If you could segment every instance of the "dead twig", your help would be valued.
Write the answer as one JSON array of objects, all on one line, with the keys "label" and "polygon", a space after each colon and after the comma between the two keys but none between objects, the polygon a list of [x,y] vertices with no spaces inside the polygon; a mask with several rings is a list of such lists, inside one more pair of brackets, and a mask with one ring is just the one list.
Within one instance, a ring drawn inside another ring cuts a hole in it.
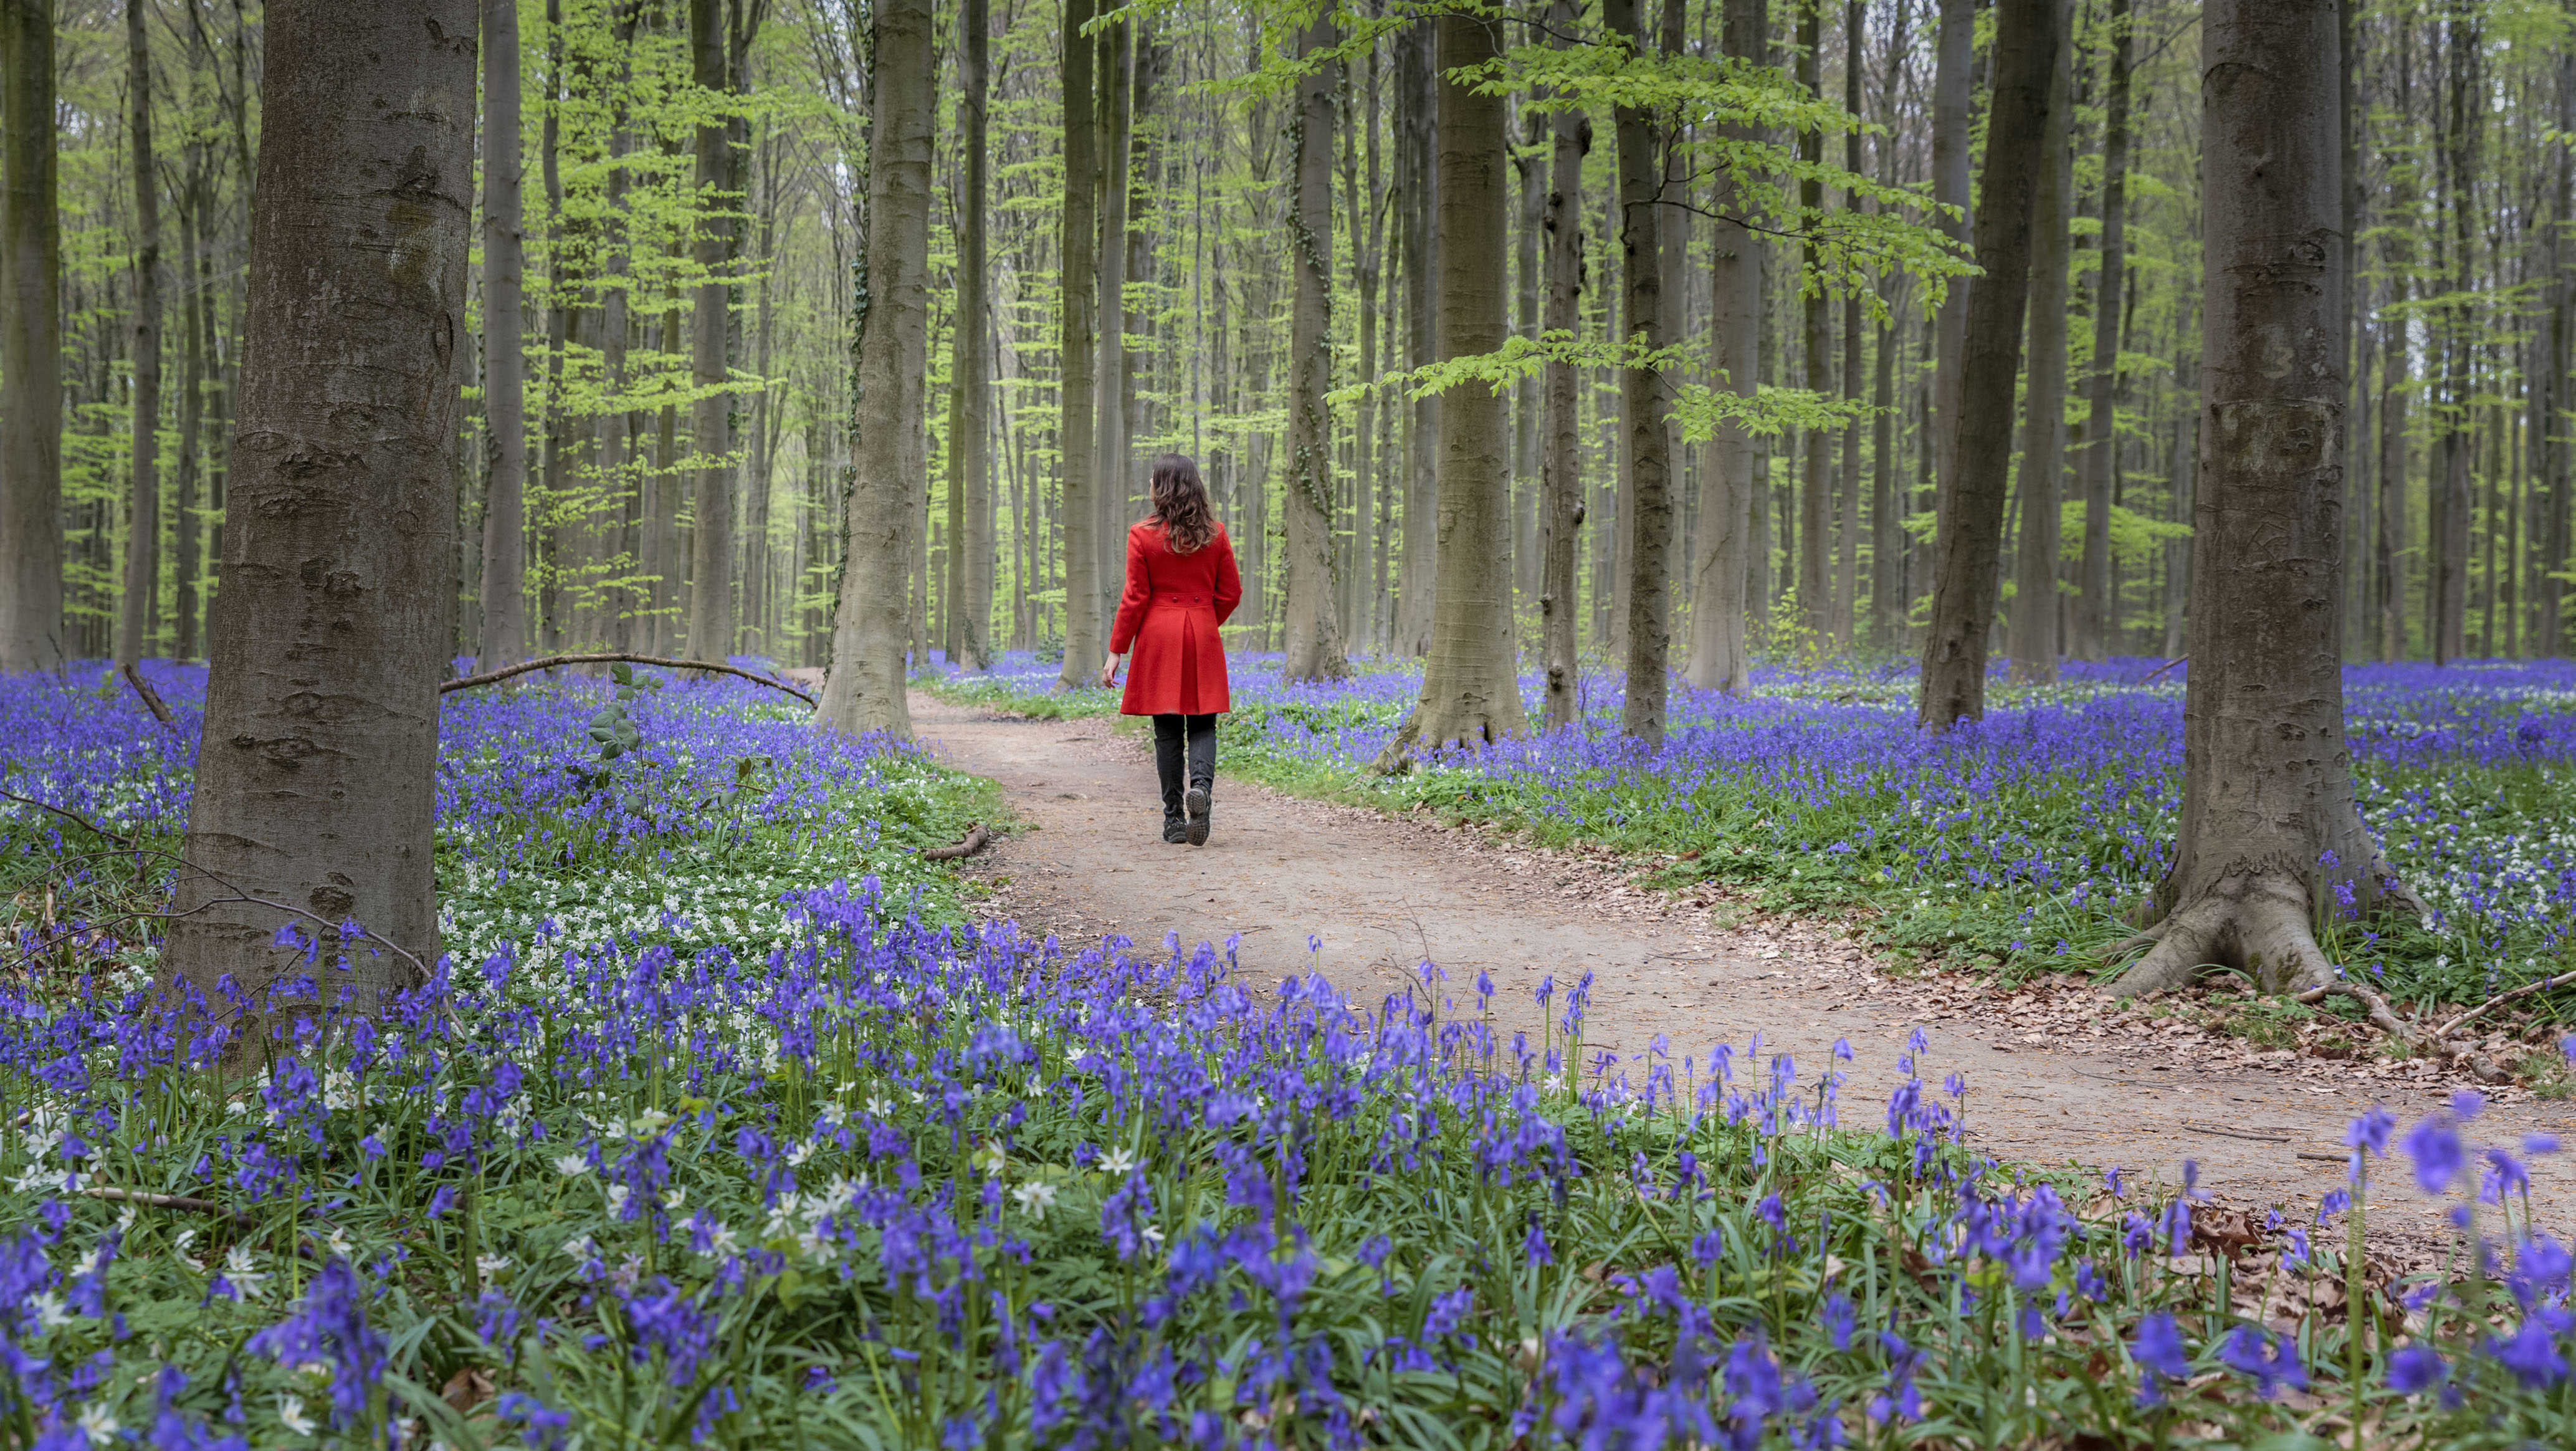
[{"label": "dead twig", "polygon": [[630,663],[669,669],[684,669],[728,674],[789,693],[811,705],[817,704],[813,696],[782,680],[724,664],[652,656],[623,652],[590,652],[549,656],[441,683],[438,691],[442,694],[491,684],[522,674],[573,664],[604,663]]},{"label": "dead twig", "polygon": [[925,860],[953,860],[969,856],[980,850],[992,840],[992,834],[982,824],[970,823],[962,840],[951,846],[924,849],[918,855]]},{"label": "dead twig", "polygon": [[229,1210],[211,1201],[196,1197],[126,1189],[120,1187],[95,1185],[82,1188],[79,1193],[86,1197],[150,1207],[222,1215],[242,1224],[255,1223],[257,1217],[244,1212]]},{"label": "dead twig", "polygon": [[135,663],[127,662],[120,667],[120,674],[161,725],[168,726],[173,723],[172,713],[151,685],[142,678]]},{"label": "dead twig", "polygon": [[2350,996],[2364,1005],[2370,1023],[2399,1042],[2413,1046],[2420,1042],[2418,1034],[2397,1018],[2385,999],[2371,990],[2347,981],[2322,983],[2295,995],[2293,1000],[2303,1004],[2314,1004],[2329,996],[2338,994]]},{"label": "dead twig", "polygon": [[2576,971],[2570,971],[2533,982],[2499,995],[2461,1013],[2434,1029],[2432,1035],[2436,1040],[2445,1038],[2468,1022],[2493,1008],[2509,1002],[2557,987],[2576,982]]},{"label": "dead twig", "polygon": [[2190,655],[2186,654],[2165,663],[2141,679],[2140,685],[2150,684],[2163,674],[2188,661]]}]

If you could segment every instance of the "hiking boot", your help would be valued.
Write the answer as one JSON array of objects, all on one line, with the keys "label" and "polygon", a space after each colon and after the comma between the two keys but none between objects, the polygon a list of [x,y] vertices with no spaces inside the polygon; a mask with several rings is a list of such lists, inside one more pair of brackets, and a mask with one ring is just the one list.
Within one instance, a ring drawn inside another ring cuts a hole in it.
[{"label": "hiking boot", "polygon": [[[1167,817],[1163,825],[1163,840],[1169,844],[1194,844],[1190,834],[1193,828],[1180,819]],[[1196,828],[1198,835],[1197,840],[1203,842],[1205,833],[1203,824]]]},{"label": "hiking boot", "polygon": [[1194,847],[1207,843],[1211,826],[1210,817],[1210,799],[1208,783],[1194,783],[1184,797],[1184,806],[1187,819],[1186,828],[1186,841]]}]

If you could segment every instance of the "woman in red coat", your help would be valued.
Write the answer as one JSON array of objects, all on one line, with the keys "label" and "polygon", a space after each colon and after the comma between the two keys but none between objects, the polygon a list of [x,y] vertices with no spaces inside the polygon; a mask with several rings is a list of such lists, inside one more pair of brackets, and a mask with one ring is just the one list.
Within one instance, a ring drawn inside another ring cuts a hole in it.
[{"label": "woman in red coat", "polygon": [[1165,815],[1164,841],[1202,846],[1207,840],[1215,753],[1215,717],[1230,708],[1224,649],[1218,630],[1241,601],[1241,586],[1229,538],[1210,513],[1205,489],[1193,460],[1168,453],[1155,460],[1150,477],[1153,516],[1130,527],[1124,587],[1100,681],[1104,687],[1114,681],[1120,658],[1132,647],[1135,655],[1122,701],[1122,714],[1152,716]]}]

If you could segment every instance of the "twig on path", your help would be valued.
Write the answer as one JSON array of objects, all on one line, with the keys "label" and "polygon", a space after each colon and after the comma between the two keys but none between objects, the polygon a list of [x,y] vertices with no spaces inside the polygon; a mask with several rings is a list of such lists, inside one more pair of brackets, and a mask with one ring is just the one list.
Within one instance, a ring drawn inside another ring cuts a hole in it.
[{"label": "twig on path", "polygon": [[2576,982],[2576,971],[2570,971],[2528,984],[2492,998],[2455,1016],[2435,1029],[2432,1036],[2437,1040],[2444,1038],[2473,1019],[2499,1005],[2556,987]]},{"label": "twig on path", "polygon": [[2199,1122],[2185,1121],[2184,1127],[2194,1132],[2217,1135],[2259,1142],[2286,1143],[2290,1141],[2287,1135],[2247,1132]]},{"label": "twig on path", "polygon": [[172,714],[151,685],[142,678],[134,662],[126,662],[120,668],[121,675],[160,724],[167,726],[173,723]]},{"label": "twig on path", "polygon": [[969,856],[980,850],[992,840],[992,834],[982,824],[970,823],[962,840],[951,846],[923,849],[918,855],[925,860],[952,860]]},{"label": "twig on path", "polygon": [[723,673],[781,690],[813,705],[817,703],[812,695],[778,678],[719,663],[678,659],[623,652],[589,652],[549,656],[482,673],[440,683],[439,694],[492,684],[521,674],[572,664],[601,663],[631,663],[670,669],[684,669]]}]

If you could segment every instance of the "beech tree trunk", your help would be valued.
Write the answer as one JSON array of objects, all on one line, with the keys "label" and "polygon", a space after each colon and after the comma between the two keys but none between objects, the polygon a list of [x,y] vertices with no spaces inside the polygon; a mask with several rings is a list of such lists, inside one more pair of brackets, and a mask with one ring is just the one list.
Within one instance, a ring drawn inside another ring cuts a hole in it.
[{"label": "beech tree trunk", "polygon": [[2023,314],[2030,268],[2031,220],[2041,167],[2061,0],[1998,0],[1992,109],[1975,228],[1979,284],[1971,295],[1963,348],[1954,448],[1956,473],[1939,500],[1938,549],[1930,624],[1921,673],[1918,721],[1936,731],[1982,716],[1990,631],[1997,605],[2002,527],[2008,486],[2016,375],[2020,370]]},{"label": "beech tree trunk", "polygon": [[[1447,239],[1434,224],[1440,150],[1436,137],[1441,94],[1447,89],[1434,64],[1432,28],[1417,23],[1397,33],[1397,193],[1399,244],[1403,262],[1408,366],[1418,367],[1435,360],[1439,262]],[[1405,656],[1423,655],[1430,646],[1441,556],[1435,517],[1441,451],[1442,397],[1411,400],[1406,429],[1400,569],[1392,651]]]},{"label": "beech tree trunk", "polygon": [[[733,152],[726,124],[720,118],[700,123],[695,134],[695,187],[700,210],[694,258],[700,273],[692,285],[691,360],[693,386],[702,392],[691,408],[691,449],[696,458],[692,513],[687,658],[721,663],[729,657],[735,636],[733,510],[730,422],[731,395],[720,390],[729,380],[729,288],[723,279],[736,208]],[[690,0],[693,81],[709,98],[730,90],[722,0]]]},{"label": "beech tree trunk", "polygon": [[[1940,226],[1958,244],[1969,244],[1973,237],[1970,161],[1974,107],[1970,84],[1978,0],[1936,0],[1938,12],[1931,108],[1931,180]],[[1934,326],[1931,435],[1927,445],[1935,473],[1935,509],[1940,507],[1954,486],[1968,303],[1974,292],[1973,279],[1961,277],[1949,281]],[[1935,574],[1939,568],[1936,537]]]},{"label": "beech tree trunk", "polygon": [[[1624,506],[1634,522],[1627,604],[1623,733],[1660,747],[1666,724],[1670,634],[1669,569],[1673,520],[1668,394],[1661,375],[1649,367],[1621,369],[1623,411],[1629,467],[1629,493]],[[1629,344],[1653,351],[1667,344],[1667,320],[1662,283],[1662,155],[1654,119],[1642,108],[1615,106],[1624,294],[1621,313]],[[1604,0],[1604,25],[1612,34],[1630,39],[1641,56],[1654,53],[1637,0]]]},{"label": "beech tree trunk", "polygon": [[[1695,687],[1739,694],[1750,688],[1746,627],[1746,597],[1753,567],[1753,504],[1758,487],[1756,440],[1740,426],[1722,422],[1708,444],[1701,482],[1697,551],[1694,561],[1692,635],[1686,679]],[[1759,382],[1758,350],[1763,306],[1762,240],[1743,223],[1751,213],[1750,181],[1721,168],[1713,178],[1711,366],[1724,388],[1742,398],[1755,395]],[[1768,21],[1766,0],[1725,0],[1722,41],[1725,55],[1734,66],[1757,66],[1766,63]],[[1759,134],[1752,126],[1730,124],[1719,131],[1726,142],[1747,143]]]},{"label": "beech tree trunk", "polygon": [[[162,972],[163,990],[192,989],[232,1030],[231,1063],[258,1063],[261,1042],[283,1023],[341,1003],[372,1012],[390,990],[416,985],[408,960],[342,942],[339,924],[352,921],[425,964],[438,960],[432,841],[440,683],[453,641],[457,486],[474,130],[475,0],[432,0],[354,8],[327,0],[271,0],[246,305],[238,446],[220,587],[209,616],[211,667],[201,756]],[[326,970],[310,975],[301,952],[274,945],[287,924],[320,938]],[[321,989],[272,997],[273,987],[312,975]]]},{"label": "beech tree trunk", "polygon": [[[2068,118],[2072,45],[2061,43],[2052,72],[2032,210],[2028,324],[2029,351],[2020,478],[2020,525],[2015,597],[2009,614],[2008,649],[2015,678],[2027,682],[2054,682],[2058,674],[2060,612],[2057,585],[2060,538],[2060,483],[2065,451],[2069,223],[2073,212],[2073,180]],[[2058,34],[2068,33],[2072,0],[2056,0]]]},{"label": "beech tree trunk", "polygon": [[1098,419],[1095,434],[1097,609],[1104,626],[1113,620],[1124,583],[1126,502],[1137,486],[1128,465],[1127,364],[1124,300],[1128,252],[1132,131],[1133,73],[1128,24],[1120,21],[1108,24],[1098,37],[1102,125],[1099,139],[1101,213],[1097,262],[1098,370],[1096,376]]},{"label": "beech tree trunk", "polygon": [[0,672],[59,668],[74,653],[63,627],[60,440],[62,404],[60,344],[60,240],[56,174],[54,0],[0,0],[0,177],[0,278],[6,278],[0,313]]},{"label": "beech tree trunk", "polygon": [[[1332,261],[1331,173],[1338,66],[1327,60],[1299,78],[1289,133],[1295,199],[1286,238],[1294,281],[1291,322],[1286,519],[1287,564],[1283,677],[1292,681],[1337,679],[1349,673],[1333,589],[1333,428],[1325,397],[1330,385]],[[1338,38],[1328,11],[1319,11],[1298,36],[1301,57],[1331,50]]]},{"label": "beech tree trunk", "polygon": [[205,453],[203,395],[208,352],[205,291],[198,283],[208,200],[202,146],[192,141],[187,148],[187,176],[181,209],[181,278],[182,375],[177,417],[179,448],[173,503],[175,546],[174,635],[172,657],[182,661],[195,659],[199,652],[198,589],[200,550],[197,510],[199,482],[205,473]]},{"label": "beech tree trunk", "polygon": [[[1096,352],[1095,294],[1099,243],[1092,45],[1068,41],[1060,47],[1065,187],[1060,226],[1060,446],[1064,621],[1064,654],[1058,685],[1069,688],[1090,682],[1106,657],[1099,597],[1099,510],[1095,460]],[[1078,36],[1094,15],[1094,0],[1064,0],[1064,36]]]},{"label": "beech tree trunk", "polygon": [[2333,979],[2310,924],[2346,890],[2357,912],[2409,900],[2386,874],[2353,798],[2336,622],[2341,583],[2345,382],[2339,363],[2347,297],[2338,122],[2341,84],[2333,0],[2211,0],[2203,14],[2202,170],[2205,189],[2200,475],[2195,515],[2183,812],[2173,868],[2152,899],[2154,947],[2113,985],[2123,995],[2177,987],[2207,964],[2244,970],[2270,991],[2295,992]]},{"label": "beech tree trunk", "polygon": [[989,158],[986,154],[989,83],[989,16],[987,0],[961,0],[959,11],[959,110],[962,194],[959,199],[957,290],[952,370],[954,404],[950,434],[950,535],[953,663],[980,670],[990,667],[989,626],[994,588],[987,427],[989,387],[986,233]]},{"label": "beech tree trunk", "polygon": [[[1833,474],[1831,430],[1819,427],[1803,430],[1795,580],[1801,625],[1819,645],[1831,641],[1832,593],[1831,566]],[[1801,297],[1803,386],[1821,399],[1834,391],[1832,334],[1827,300],[1819,290]],[[1821,11],[1826,0],[1798,0],[1796,75],[1799,85],[1820,104],[1823,100],[1820,81]],[[1822,215],[1823,183],[1811,172],[1800,179],[1800,204],[1806,215]],[[1812,129],[1801,132],[1797,145],[1799,160],[1811,167],[1822,163],[1822,132]],[[1819,245],[1812,236],[1802,246],[1805,267],[1811,272],[1820,262]]]},{"label": "beech tree trunk", "polygon": [[[1510,465],[1507,402],[1489,388],[1472,384],[1450,391],[1442,400],[1438,514],[1438,589],[1422,695],[1380,761],[1388,767],[1427,747],[1474,746],[1523,733],[1527,723],[1516,680],[1507,543]],[[1437,17],[1437,217],[1441,236],[1438,353],[1444,359],[1491,353],[1504,342],[1508,269],[1494,265],[1505,253],[1509,203],[1505,101],[1450,82],[1449,75],[1485,65],[1499,54],[1499,20],[1452,13]]]},{"label": "beech tree trunk", "polygon": [[[1539,589],[1545,724],[1551,729],[1573,723],[1578,716],[1578,622],[1577,567],[1583,491],[1579,468],[1579,369],[1571,362],[1553,360],[1545,364],[1541,457],[1541,565]],[[1566,109],[1550,117],[1551,167],[1544,216],[1547,286],[1543,331],[1569,335],[1579,332],[1581,294],[1585,285],[1582,183],[1583,162],[1591,143],[1590,122],[1579,109]],[[1576,23],[1573,0],[1554,0],[1549,14],[1554,46],[1564,49]]]},{"label": "beech tree trunk", "polygon": [[127,0],[128,92],[137,242],[133,262],[132,367],[129,538],[115,647],[119,663],[134,663],[149,653],[157,622],[160,516],[157,471],[162,362],[158,173],[151,128],[151,66],[145,8],[139,0]]},{"label": "beech tree trunk", "polygon": [[2109,0],[2106,20],[2112,39],[2104,129],[2101,267],[2094,310],[2095,351],[2087,388],[2086,441],[2079,461],[2086,514],[2072,653],[2088,661],[2105,659],[2114,622],[2111,594],[2110,523],[2118,449],[2116,419],[2125,265],[2125,189],[2129,147],[2128,120],[2132,39],[2128,0]]},{"label": "beech tree trunk", "polygon": [[516,0],[482,0],[483,144],[484,201],[483,240],[484,394],[489,474],[483,542],[479,669],[500,668],[527,657],[527,635],[524,593],[526,445],[522,295],[522,237],[519,40]]},{"label": "beech tree trunk", "polygon": [[935,70],[932,0],[878,0],[874,15],[874,50],[866,252],[869,305],[859,341],[857,384],[859,450],[847,516],[846,551],[830,666],[818,708],[818,723],[847,732],[911,733],[905,694],[911,544],[922,483],[915,452],[902,443],[923,431],[928,323],[927,269]]}]

